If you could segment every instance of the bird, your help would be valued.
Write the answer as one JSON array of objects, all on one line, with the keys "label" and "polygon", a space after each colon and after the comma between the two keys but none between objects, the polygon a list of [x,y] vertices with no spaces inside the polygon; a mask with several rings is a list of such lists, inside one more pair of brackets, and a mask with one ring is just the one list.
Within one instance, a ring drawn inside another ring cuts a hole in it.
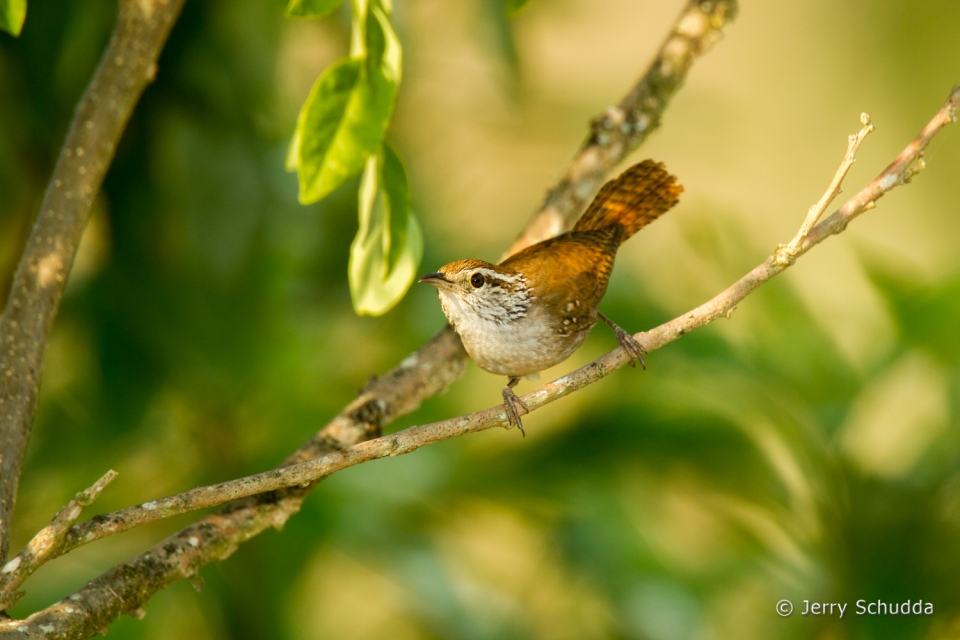
[{"label": "bird", "polygon": [[530,411],[513,390],[518,381],[564,361],[582,344],[599,317],[614,330],[618,342],[630,357],[630,365],[635,368],[634,358],[646,369],[643,345],[598,310],[605,293],[619,247],[634,234],[677,204],[683,188],[662,164],[648,159],[633,165],[616,178],[604,184],[571,231],[538,242],[510,256],[498,264],[475,259],[456,260],[418,280],[436,287],[444,315],[459,335],[467,353],[483,370],[509,378],[502,395],[509,426],[516,426],[525,435],[520,417]]}]

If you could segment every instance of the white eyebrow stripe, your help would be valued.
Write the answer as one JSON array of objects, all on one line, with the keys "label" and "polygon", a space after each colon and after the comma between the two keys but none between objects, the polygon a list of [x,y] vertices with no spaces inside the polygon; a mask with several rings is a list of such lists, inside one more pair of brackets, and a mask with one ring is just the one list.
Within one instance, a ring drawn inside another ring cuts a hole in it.
[{"label": "white eyebrow stripe", "polygon": [[482,267],[478,267],[478,268],[470,270],[473,273],[479,273],[490,278],[492,280],[500,280],[508,283],[513,284],[522,279],[522,276],[518,275],[511,275],[500,273],[490,269]]}]

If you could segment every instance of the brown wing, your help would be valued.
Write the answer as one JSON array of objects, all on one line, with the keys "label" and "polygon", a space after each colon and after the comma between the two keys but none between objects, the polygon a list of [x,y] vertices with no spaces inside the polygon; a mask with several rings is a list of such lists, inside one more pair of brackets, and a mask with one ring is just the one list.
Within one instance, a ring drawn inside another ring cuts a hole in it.
[{"label": "brown wing", "polygon": [[595,321],[596,309],[605,292],[613,266],[616,249],[619,245],[623,227],[615,226],[586,232],[572,232],[538,243],[505,260],[502,264],[526,275],[533,289],[545,305],[558,310],[558,332],[564,334],[591,329]]},{"label": "brown wing", "polygon": [[624,242],[635,233],[667,211],[676,204],[683,189],[676,181],[675,177],[667,172],[662,164],[648,159],[628,169],[618,177],[606,183],[600,190],[584,214],[574,227],[574,231],[587,231],[601,229],[619,224],[623,226],[624,232],[620,242]]}]

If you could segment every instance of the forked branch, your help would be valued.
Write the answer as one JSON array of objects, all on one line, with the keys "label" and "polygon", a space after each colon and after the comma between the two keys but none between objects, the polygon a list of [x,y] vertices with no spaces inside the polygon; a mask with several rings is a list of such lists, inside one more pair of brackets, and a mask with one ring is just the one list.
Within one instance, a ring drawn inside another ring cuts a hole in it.
[{"label": "forked branch", "polygon": [[849,136],[847,151],[839,167],[827,189],[818,202],[811,206],[801,227],[793,239],[786,245],[781,245],[775,255],[777,262],[790,261],[797,256],[800,245],[823,214],[826,209],[841,191],[842,183],[856,159],[856,153],[866,136],[874,130],[874,126],[868,114],[863,112],[860,116],[862,127],[858,133]]},{"label": "forked branch", "polygon": [[119,475],[111,469],[87,489],[78,493],[64,508],[59,511],[48,526],[38,532],[17,555],[0,570],[0,608],[7,609],[13,606],[22,594],[16,590],[24,579],[49,560],[63,554],[69,543],[67,539],[73,527],[85,510],[97,500],[103,491]]}]

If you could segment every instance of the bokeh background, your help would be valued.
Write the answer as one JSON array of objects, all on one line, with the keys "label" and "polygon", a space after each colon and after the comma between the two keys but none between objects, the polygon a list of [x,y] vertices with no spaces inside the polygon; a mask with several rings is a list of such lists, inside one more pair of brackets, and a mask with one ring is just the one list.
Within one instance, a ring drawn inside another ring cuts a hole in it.
[{"label": "bokeh background", "polygon": [[[931,145],[921,175],[745,301],[733,315],[650,355],[647,373],[626,369],[527,418],[527,438],[497,429],[345,471],[321,484],[282,532],[268,531],[224,562],[202,569],[202,583],[180,582],[153,598],[142,621],[126,617],[111,625],[110,638],[469,639],[951,638],[960,636],[960,133],[949,129]],[[285,22],[279,0],[189,1],[118,150],[84,239],[49,345],[41,401],[15,515],[13,549],[18,548],[76,492],[111,467],[121,474],[96,507],[104,511],[271,467],[333,416],[371,375],[388,370],[444,323],[433,289],[416,286],[396,309],[380,319],[352,315],[346,273],[349,243],[356,230],[355,182],[313,207],[296,204],[296,178],[281,167],[299,106],[317,75],[348,49],[349,16],[343,12],[320,22]],[[790,238],[833,174],[864,110],[876,123],[846,183],[849,195],[878,173],[937,110],[960,77],[960,9],[954,0],[814,0],[803,2],[745,2],[726,36],[694,69],[653,138],[634,156],[662,159],[687,188],[679,207],[624,247],[602,310],[635,332],[669,319],[715,294]],[[502,0],[396,0],[395,18],[405,49],[405,76],[390,137],[406,160],[425,237],[424,273],[459,257],[497,258],[585,137],[587,121],[621,96],[647,65],[683,1],[535,0],[513,21],[504,20]],[[3,299],[72,112],[113,28],[115,3],[32,0],[21,38],[0,34],[0,291]],[[192,520],[185,516],[91,545],[51,563],[29,580],[17,616],[41,608]],[[471,366],[464,378],[391,430],[497,404],[502,380]],[[856,600],[933,602],[935,615],[871,617],[851,615]],[[572,359],[544,376],[560,375],[615,346],[602,326]],[[801,617],[802,600],[849,603],[845,619]],[[799,607],[789,619],[774,613],[781,597]]]}]

